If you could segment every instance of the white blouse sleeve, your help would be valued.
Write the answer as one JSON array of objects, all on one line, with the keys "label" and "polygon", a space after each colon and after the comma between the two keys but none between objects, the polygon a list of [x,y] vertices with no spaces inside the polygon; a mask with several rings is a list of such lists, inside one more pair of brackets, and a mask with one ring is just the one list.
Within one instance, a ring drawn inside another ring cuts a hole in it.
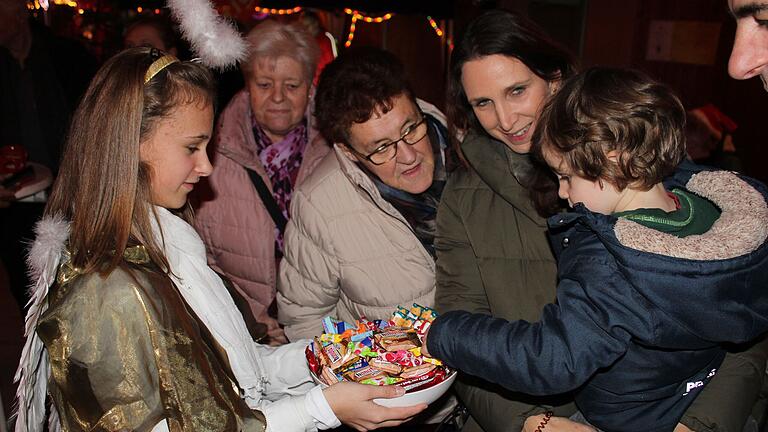
[{"label": "white blouse sleeve", "polygon": [[257,344],[256,348],[261,358],[266,376],[265,394],[258,407],[264,414],[267,420],[267,432],[300,432],[330,429],[341,425],[325,398],[321,388],[313,382],[306,361],[304,350],[309,345],[309,340],[302,340],[277,347],[273,347]]}]

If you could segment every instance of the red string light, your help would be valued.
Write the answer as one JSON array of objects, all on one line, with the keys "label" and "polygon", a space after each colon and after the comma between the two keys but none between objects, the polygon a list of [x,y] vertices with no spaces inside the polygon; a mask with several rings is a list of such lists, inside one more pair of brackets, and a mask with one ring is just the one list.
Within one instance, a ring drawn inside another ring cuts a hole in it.
[{"label": "red string light", "polygon": [[369,23],[380,23],[388,20],[392,18],[394,14],[390,13],[387,13],[381,16],[375,17],[367,16],[360,13],[359,11],[350,9],[345,7],[344,12],[352,17],[347,39],[345,43],[345,47],[350,47],[354,38],[354,34],[356,29],[356,22],[359,20]]},{"label": "red string light", "polygon": [[299,6],[288,9],[262,8],[258,6],[254,8],[255,12],[259,13],[277,15],[288,15],[296,13],[301,11],[303,9]]},{"label": "red string light", "polygon": [[[427,16],[427,19],[430,25],[434,30],[438,37],[442,38],[445,36],[445,32],[439,27],[437,23],[431,16]],[[446,42],[450,51],[452,51],[454,46],[451,38],[446,38]]]},{"label": "red string light", "polygon": [[439,27],[436,22],[431,16],[427,16],[427,18],[431,26],[435,31],[437,35],[437,36],[442,37],[444,34],[443,30],[439,28]]}]

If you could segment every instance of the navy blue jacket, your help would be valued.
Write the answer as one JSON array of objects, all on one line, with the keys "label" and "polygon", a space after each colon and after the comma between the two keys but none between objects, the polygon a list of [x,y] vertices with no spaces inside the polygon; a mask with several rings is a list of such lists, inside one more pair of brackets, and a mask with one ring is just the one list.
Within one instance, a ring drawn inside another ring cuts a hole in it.
[{"label": "navy blue jacket", "polygon": [[557,303],[545,306],[539,322],[511,321],[461,311],[447,312],[432,323],[427,346],[431,355],[460,370],[500,384],[509,389],[535,395],[556,394],[576,389],[576,404],[592,424],[606,431],[671,431],[700,390],[716,372],[724,356],[721,343],[750,341],[768,329],[768,195],[764,184],[723,171],[697,172],[701,169],[684,163],[665,183],[666,189],[683,188],[711,199],[723,212],[708,233],[681,239],[616,217],[592,213],[580,204],[570,213],[550,218],[550,230],[558,261]]}]

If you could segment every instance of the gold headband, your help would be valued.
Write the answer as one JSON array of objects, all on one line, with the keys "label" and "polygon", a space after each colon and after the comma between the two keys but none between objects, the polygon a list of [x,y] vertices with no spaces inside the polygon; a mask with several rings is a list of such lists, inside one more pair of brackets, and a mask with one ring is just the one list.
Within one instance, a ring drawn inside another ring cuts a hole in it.
[{"label": "gold headband", "polygon": [[180,61],[177,58],[171,55],[164,55],[153,62],[149,67],[146,73],[145,72],[144,84],[146,84],[156,75],[169,65]]}]

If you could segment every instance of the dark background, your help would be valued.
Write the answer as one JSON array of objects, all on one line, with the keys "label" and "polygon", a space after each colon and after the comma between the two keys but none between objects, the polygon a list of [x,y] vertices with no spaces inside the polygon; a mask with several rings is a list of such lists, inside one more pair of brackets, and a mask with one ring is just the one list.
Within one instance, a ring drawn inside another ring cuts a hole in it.
[{"label": "dark background", "polygon": [[[688,109],[710,103],[735,120],[739,127],[734,134],[734,141],[747,174],[768,182],[768,172],[763,165],[767,159],[766,130],[761,125],[764,112],[768,112],[768,96],[757,79],[741,82],[727,77],[727,64],[736,24],[727,11],[727,0],[463,0],[430,2],[413,0],[356,0],[338,1],[316,0],[215,0],[222,13],[233,17],[244,32],[264,16],[253,13],[253,6],[276,8],[308,7],[317,9],[328,31],[336,37],[342,51],[352,17],[342,10],[346,7],[359,10],[366,16],[380,16],[388,12],[395,13],[391,19],[382,23],[357,22],[353,45],[375,45],[392,51],[403,60],[420,97],[443,108],[447,68],[452,40],[458,39],[469,21],[486,9],[499,7],[517,11],[530,17],[575,53],[582,67],[597,65],[627,66],[641,69],[673,88]],[[55,5],[46,19],[55,31],[84,40],[101,61],[121,48],[121,31],[127,23],[137,16],[136,7],[143,6],[143,13],[166,12],[163,0],[81,0],[78,4],[86,10],[79,16],[72,7]],[[657,20],[672,21],[691,21],[720,24],[715,60],[709,64],[692,64],[670,61],[650,61],[646,59],[650,23]],[[439,38],[427,20],[428,14],[446,34]],[[83,29],[89,30],[89,39],[82,37]]]}]

